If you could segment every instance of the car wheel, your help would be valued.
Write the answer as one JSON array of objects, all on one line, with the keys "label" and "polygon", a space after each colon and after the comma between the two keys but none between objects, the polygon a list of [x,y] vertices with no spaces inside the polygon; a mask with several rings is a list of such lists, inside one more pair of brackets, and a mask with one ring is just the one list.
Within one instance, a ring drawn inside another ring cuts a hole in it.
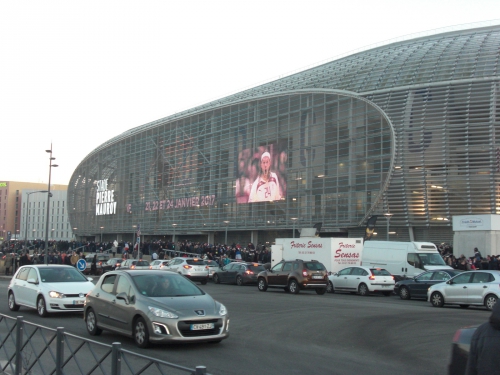
[{"label": "car wheel", "polygon": [[407,287],[401,287],[400,292],[399,290],[399,295],[402,300],[407,300],[411,298],[410,295],[410,293]]},{"label": "car wheel", "polygon": [[243,280],[241,276],[239,274],[236,279],[236,284],[239,286],[243,286]]},{"label": "car wheel", "polygon": [[290,280],[288,286],[288,290],[289,288],[290,293],[294,294],[298,294],[300,290],[299,287],[299,286],[296,280]]},{"label": "car wheel", "polygon": [[206,285],[208,281],[209,280],[204,279],[206,280],[202,280],[201,283],[202,285]]},{"label": "car wheel", "polygon": [[442,307],[444,304],[444,299],[441,293],[437,292],[435,292],[431,295],[430,300],[431,304],[435,307]]},{"label": "car wheel", "polygon": [[13,292],[9,292],[8,299],[8,306],[11,311],[18,311],[20,307],[20,306],[16,304],[15,299],[14,293]]},{"label": "car wheel", "polygon": [[88,333],[92,336],[97,336],[101,334],[102,333],[101,329],[97,327],[97,319],[94,311],[91,307],[87,312],[86,317],[86,325]]},{"label": "car wheel", "polygon": [[487,309],[491,311],[497,302],[497,297],[494,295],[491,294],[486,296],[484,304]]},{"label": "car wheel", "polygon": [[39,296],[37,302],[37,311],[40,317],[45,317],[47,316],[46,304],[45,300],[43,296]]},{"label": "car wheel", "polygon": [[136,344],[139,348],[147,348],[149,345],[149,334],[147,326],[143,318],[140,317],[136,319],[134,326],[134,340]]},{"label": "car wheel", "polygon": [[315,289],[317,294],[319,295],[323,295],[325,294],[327,289],[325,288],[319,288]]},{"label": "car wheel", "polygon": [[330,281],[329,280],[326,291],[329,293],[335,293],[335,290],[332,282]]},{"label": "car wheel", "polygon": [[215,275],[214,273],[213,278],[214,283],[219,284],[220,284],[220,280],[218,275],[216,273]]},{"label": "car wheel", "polygon": [[469,305],[467,304],[463,304],[459,305],[460,307],[461,308],[465,309],[469,307]]},{"label": "car wheel", "polygon": [[261,278],[258,279],[258,290],[264,292],[266,291],[268,287],[267,283],[265,279],[261,277]]},{"label": "car wheel", "polygon": [[358,290],[359,294],[362,296],[366,296],[370,293],[369,292],[368,288],[366,284],[363,283],[359,285]]},{"label": "car wheel", "polygon": [[382,292],[384,296],[389,296],[393,293],[392,292],[386,291],[387,292]]}]

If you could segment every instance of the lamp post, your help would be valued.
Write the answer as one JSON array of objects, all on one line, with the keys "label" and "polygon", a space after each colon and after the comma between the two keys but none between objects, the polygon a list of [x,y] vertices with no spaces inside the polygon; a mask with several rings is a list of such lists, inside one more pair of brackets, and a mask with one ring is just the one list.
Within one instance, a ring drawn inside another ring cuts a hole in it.
[{"label": "lamp post", "polygon": [[46,193],[49,191],[45,190],[40,190],[42,191],[38,191],[28,192],[27,195],[26,213],[25,226],[25,238],[24,243],[25,241],[25,245],[27,248],[27,233],[28,221],[29,213],[28,215],[29,209],[29,203],[30,195],[34,193]]},{"label": "lamp post", "polygon": [[228,223],[229,225],[230,221],[224,221],[226,227],[225,228],[225,240],[224,245],[227,245],[227,235]]},{"label": "lamp post", "polygon": [[102,225],[100,228],[100,244],[102,247],[102,232],[104,228]]},{"label": "lamp post", "polygon": [[175,247],[175,236],[176,226],[179,224],[174,223],[172,224],[173,228],[173,234],[172,241],[174,244]]},{"label": "lamp post", "polygon": [[387,225],[386,230],[387,228],[386,240],[389,241],[389,234],[390,224],[390,220],[393,215],[394,214],[389,213],[385,213],[384,215],[386,218],[386,223]]},{"label": "lamp post", "polygon": [[133,226],[133,236],[132,249],[135,245],[136,239],[135,240],[136,232],[137,225],[133,225],[132,228]]},{"label": "lamp post", "polygon": [[291,219],[293,223],[293,238],[295,238],[295,224],[298,218],[296,217],[292,217]]},{"label": "lamp post", "polygon": [[46,150],[46,152],[50,154],[49,159],[49,173],[47,201],[46,223],[45,230],[45,237],[44,262],[46,266],[48,263],[48,244],[49,228],[48,230],[49,224],[49,218],[50,202],[50,198],[52,195],[50,191],[51,177],[51,171],[52,167],[58,167],[58,165],[56,164],[52,164],[52,161],[56,159],[52,156],[52,143],[51,146],[50,150]]}]

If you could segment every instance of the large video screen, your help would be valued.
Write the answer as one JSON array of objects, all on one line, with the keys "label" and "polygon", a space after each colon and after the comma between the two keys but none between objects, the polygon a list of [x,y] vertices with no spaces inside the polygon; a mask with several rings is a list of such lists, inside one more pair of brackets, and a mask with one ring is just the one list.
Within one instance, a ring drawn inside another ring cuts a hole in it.
[{"label": "large video screen", "polygon": [[262,146],[252,149],[246,149],[240,152],[238,156],[238,177],[235,184],[235,192],[236,202],[240,204],[259,202],[285,200],[286,196],[286,167],[288,158],[286,149],[280,149],[277,144],[271,144],[266,146]]}]

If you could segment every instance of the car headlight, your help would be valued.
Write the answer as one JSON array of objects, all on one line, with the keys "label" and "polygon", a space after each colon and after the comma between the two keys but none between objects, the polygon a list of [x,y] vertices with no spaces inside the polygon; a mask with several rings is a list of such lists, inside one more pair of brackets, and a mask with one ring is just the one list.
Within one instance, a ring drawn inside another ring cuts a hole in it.
[{"label": "car headlight", "polygon": [[154,315],[158,317],[175,319],[179,316],[171,312],[157,308],[149,306],[148,307],[149,311]]},{"label": "car headlight", "polygon": [[51,298],[66,298],[65,294],[57,292],[58,291],[51,291],[48,293]]},{"label": "car headlight", "polygon": [[227,311],[226,307],[222,304],[220,304],[219,315],[223,316],[227,315],[228,312]]}]

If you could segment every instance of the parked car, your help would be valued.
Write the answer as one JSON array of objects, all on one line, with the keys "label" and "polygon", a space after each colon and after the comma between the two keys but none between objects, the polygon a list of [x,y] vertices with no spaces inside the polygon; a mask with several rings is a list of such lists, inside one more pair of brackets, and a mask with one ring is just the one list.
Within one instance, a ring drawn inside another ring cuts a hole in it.
[{"label": "parked car", "polygon": [[219,263],[218,263],[214,260],[205,259],[205,263],[209,268],[209,279],[213,279],[213,277],[214,273],[218,271],[220,268]]},{"label": "parked car", "polygon": [[102,265],[108,261],[110,257],[110,255],[105,253],[90,253],[85,256],[86,264],[86,269],[82,272],[85,274],[90,274],[92,273],[91,269],[91,265],[95,255],[96,256],[97,256],[96,268],[95,275],[101,275],[103,272]]},{"label": "parked car", "polygon": [[395,284],[394,277],[386,270],[382,268],[358,267],[349,267],[341,270],[337,273],[328,276],[328,292],[333,293],[337,291],[349,292],[354,293],[358,293],[363,296],[366,296],[371,293],[381,293],[386,296],[390,296],[393,292]]},{"label": "parked car", "polygon": [[150,265],[149,262],[143,260],[133,259],[127,259],[121,263],[119,267],[117,265],[116,269],[150,269]]},{"label": "parked car", "polygon": [[226,307],[203,291],[193,283],[177,273],[160,270],[117,270],[106,273],[101,277],[92,291],[87,295],[84,314],[87,330],[90,335],[100,335],[103,329],[131,337],[139,348],[146,348],[150,343],[211,342],[219,342],[229,336],[229,317]]},{"label": "parked car", "polygon": [[270,269],[260,272],[257,277],[257,284],[259,291],[265,292],[269,287],[274,288],[282,288],[287,292],[298,294],[300,290],[313,289],[320,295],[325,294],[328,282],[327,272],[325,266],[320,262],[314,260],[306,261],[300,259],[282,261]]},{"label": "parked car", "polygon": [[247,284],[257,284],[257,275],[261,272],[266,270],[263,265],[258,263],[248,262],[232,262],[221,268],[213,274],[213,281],[217,284],[222,283],[226,283],[235,284],[241,286]]},{"label": "parked car", "polygon": [[395,283],[394,293],[400,296],[401,299],[405,300],[413,298],[420,298],[427,299],[427,293],[429,286],[446,281],[464,271],[461,270],[454,270],[445,269],[441,270],[433,270],[422,273],[416,277],[399,281]]},{"label": "parked car", "polygon": [[153,269],[166,269],[166,267],[168,264],[170,260],[167,260],[164,259],[160,260],[154,260],[150,262],[150,268]]},{"label": "parked car", "polygon": [[121,264],[124,260],[121,258],[110,258],[107,262],[102,265],[102,269],[103,273],[108,272],[114,270],[118,267],[119,268]]},{"label": "parked car", "polygon": [[452,342],[452,350],[449,364],[448,365],[448,375],[461,375],[465,374],[465,372],[469,354],[471,341],[473,335],[477,327],[475,325],[470,327],[465,327],[457,330],[453,337]]},{"label": "parked car", "polygon": [[86,277],[79,272],[75,267],[66,265],[40,265],[29,265],[20,267],[12,278],[8,287],[8,306],[11,311],[18,311],[21,306],[36,309],[39,315],[44,317],[53,312],[68,312],[83,311],[85,297],[94,286],[91,278]]},{"label": "parked car", "polygon": [[500,271],[494,270],[478,270],[476,271],[467,271],[463,272],[443,283],[435,284],[428,289],[427,296],[427,300],[435,307],[441,307],[445,304],[456,304],[463,308],[467,308],[471,305],[480,306],[485,306],[488,310],[492,310],[497,301],[500,296]]},{"label": "parked car", "polygon": [[166,267],[166,269],[180,274],[193,281],[198,281],[204,285],[208,283],[209,277],[209,266],[205,264],[205,260],[199,258],[175,257]]}]

